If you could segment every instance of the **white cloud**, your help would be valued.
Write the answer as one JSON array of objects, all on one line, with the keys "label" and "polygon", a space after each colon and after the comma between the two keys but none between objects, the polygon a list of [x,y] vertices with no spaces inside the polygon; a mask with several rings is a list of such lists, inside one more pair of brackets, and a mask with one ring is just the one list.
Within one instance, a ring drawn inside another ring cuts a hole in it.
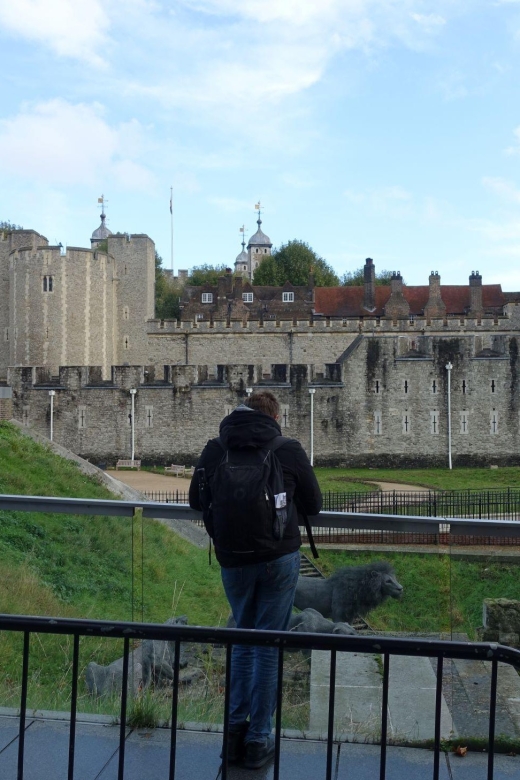
[{"label": "white cloud", "polygon": [[413,199],[411,194],[402,187],[397,185],[376,188],[359,191],[348,190],[344,191],[345,198],[351,203],[359,206],[364,205],[365,209],[370,209],[381,215],[396,217],[404,217],[409,215],[413,209]]},{"label": "white cloud", "polygon": [[506,148],[505,152],[509,155],[515,155],[520,154],[520,125],[513,131],[515,138],[515,143],[513,146]]},{"label": "white cloud", "polygon": [[141,130],[139,124],[135,121],[114,127],[110,126],[103,117],[103,109],[100,105],[72,104],[56,99],[47,102],[25,107],[14,117],[0,121],[0,171],[33,181],[45,182],[49,186],[92,184],[113,177],[124,189],[147,190],[153,187],[154,181],[152,174],[137,161],[130,158],[136,155]]},{"label": "white cloud", "polygon": [[241,214],[250,212],[252,206],[252,202],[230,197],[209,197],[208,202],[226,213],[239,213]]},{"label": "white cloud", "polygon": [[92,64],[100,65],[104,62],[97,49],[105,42],[109,26],[109,20],[101,0],[0,0],[0,24],[7,31],[19,37],[38,42],[50,48],[58,55],[87,61]]},{"label": "white cloud", "polygon": [[500,177],[484,177],[482,180],[483,185],[488,189],[498,195],[507,202],[512,203],[520,203],[520,190],[517,189],[513,183]]},{"label": "white cloud", "polygon": [[429,33],[435,33],[446,24],[446,19],[436,13],[426,14],[412,13],[411,16],[414,21],[424,30]]}]

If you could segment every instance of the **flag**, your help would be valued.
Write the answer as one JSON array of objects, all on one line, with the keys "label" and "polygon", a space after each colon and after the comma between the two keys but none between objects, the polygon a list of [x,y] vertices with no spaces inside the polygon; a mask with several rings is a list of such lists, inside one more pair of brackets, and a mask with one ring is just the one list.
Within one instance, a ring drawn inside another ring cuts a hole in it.
[{"label": "flag", "polygon": [[243,227],[242,226],[239,230],[239,232],[245,233],[243,232],[245,232],[245,228]]},{"label": "flag", "polygon": [[260,209],[260,203],[256,203],[258,204],[255,204],[255,208],[256,210]]},{"label": "flag", "polygon": [[103,196],[102,196],[98,198],[97,202],[102,204],[103,202]]}]

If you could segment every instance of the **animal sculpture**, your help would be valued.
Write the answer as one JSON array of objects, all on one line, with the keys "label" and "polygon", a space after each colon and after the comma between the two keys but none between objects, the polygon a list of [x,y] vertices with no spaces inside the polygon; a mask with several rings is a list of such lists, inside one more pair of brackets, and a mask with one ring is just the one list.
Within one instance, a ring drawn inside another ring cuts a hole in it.
[{"label": "animal sculpture", "polygon": [[307,608],[299,613],[292,613],[288,630],[297,632],[354,635],[357,633],[355,629],[347,623],[343,622],[339,622],[335,623],[325,618],[313,608]]},{"label": "animal sculpture", "polygon": [[[175,656],[175,643],[164,640],[144,640],[141,645],[129,654],[128,690],[134,692],[147,689],[151,684],[158,686],[173,679],[173,667]],[[86,672],[86,682],[89,693],[96,696],[115,694],[119,694],[122,688],[123,670],[123,657],[106,666],[91,662],[88,666]],[[186,625],[188,621],[186,616],[169,618],[164,625]],[[183,657],[181,644],[180,668],[186,667],[187,662]]]},{"label": "animal sculpture", "polygon": [[327,578],[323,579],[307,577],[299,577],[296,589],[294,605],[303,611],[310,607],[320,613],[323,617],[331,619],[335,623],[342,622],[351,623],[355,617],[364,617],[388,598],[400,599],[403,593],[403,587],[398,581],[392,566],[384,560],[364,565],[340,568]]}]

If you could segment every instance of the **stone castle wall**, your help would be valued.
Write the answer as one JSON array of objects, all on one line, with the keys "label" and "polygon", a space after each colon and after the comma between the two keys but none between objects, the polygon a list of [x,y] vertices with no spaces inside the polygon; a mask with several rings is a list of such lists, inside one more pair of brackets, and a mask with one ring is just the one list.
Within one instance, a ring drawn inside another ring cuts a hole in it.
[{"label": "stone castle wall", "polygon": [[19,231],[6,234],[0,232],[0,380],[6,379],[8,366],[42,365],[57,373],[60,365],[101,365],[105,379],[109,376],[111,366],[119,362],[140,362],[146,359],[147,345],[146,322],[154,317],[155,252],[154,243],[146,236],[121,235],[109,236],[107,252],[69,247],[63,255],[59,247],[49,247],[46,239],[33,231]]},{"label": "stone castle wall", "polygon": [[41,369],[18,368],[10,371],[15,417],[48,436],[50,408],[48,390],[54,388],[54,440],[93,460],[112,460],[130,455],[131,420],[131,388],[135,388],[136,457],[152,462],[194,463],[207,439],[218,434],[219,423],[246,395],[246,387],[271,387],[282,403],[282,433],[299,439],[308,452],[310,441],[310,388],[314,390],[314,451],[316,464],[375,465],[447,465],[447,364],[451,361],[452,450],[454,464],[520,463],[520,402],[518,390],[518,337],[502,334],[492,342],[494,348],[483,346],[481,336],[467,335],[425,337],[418,348],[405,336],[359,337],[341,363],[272,363],[266,373],[265,364],[253,363],[113,367],[110,381],[103,383],[101,368],[61,367],[58,385]]}]

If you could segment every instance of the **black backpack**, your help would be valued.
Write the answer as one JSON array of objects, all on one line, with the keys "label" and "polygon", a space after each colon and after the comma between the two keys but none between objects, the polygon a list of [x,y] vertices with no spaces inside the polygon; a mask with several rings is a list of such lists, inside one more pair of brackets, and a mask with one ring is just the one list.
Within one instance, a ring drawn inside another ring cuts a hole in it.
[{"label": "black backpack", "polygon": [[235,554],[265,553],[276,550],[283,536],[292,508],[284,486],[282,467],[275,451],[290,439],[278,435],[261,447],[249,447],[238,449],[226,449],[220,439],[216,440],[224,451],[224,455],[213,474],[207,479],[203,469],[199,470],[199,486],[206,528],[214,543],[216,549]]}]

